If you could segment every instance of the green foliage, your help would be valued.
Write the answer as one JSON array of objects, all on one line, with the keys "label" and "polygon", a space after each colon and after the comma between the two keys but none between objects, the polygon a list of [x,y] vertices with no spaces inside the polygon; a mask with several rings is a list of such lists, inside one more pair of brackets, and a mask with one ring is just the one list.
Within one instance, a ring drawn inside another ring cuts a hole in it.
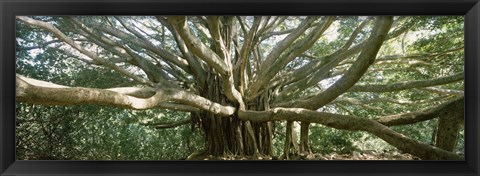
[{"label": "green foliage", "polygon": [[75,151],[74,146],[75,141],[67,135],[75,132],[75,127],[70,122],[74,120],[74,116],[68,114],[75,114],[76,112],[73,108],[65,107],[48,107],[21,103],[17,103],[16,110],[17,117],[16,122],[16,132],[17,138],[16,145],[17,159],[40,159],[44,160],[59,159],[72,159],[72,153]]},{"label": "green foliage", "polygon": [[358,138],[354,139],[351,140],[353,140],[353,144],[357,149],[365,151],[374,151],[378,153],[382,153],[394,150],[396,148],[390,145],[386,142],[375,136],[365,132],[359,132],[360,134]]},{"label": "green foliage", "polygon": [[[193,152],[202,148],[204,140],[198,131],[193,131],[189,125],[168,129],[158,129],[140,124],[150,119],[153,123],[172,122],[190,117],[187,113],[156,109],[145,111],[138,111],[92,105],[87,105],[68,107],[35,105],[17,102],[16,109],[17,126],[16,130],[17,140],[17,159],[22,160],[133,160],[174,160],[186,157]],[[62,85],[102,88],[109,88],[113,85],[121,85],[128,86],[131,82],[118,73],[103,67],[90,66],[77,60],[62,54],[60,50],[53,48],[48,48],[36,55],[31,54],[21,50],[17,52],[17,63],[16,72],[25,76],[43,80],[49,80]],[[70,69],[72,65],[77,69]]]},{"label": "green foliage", "polygon": [[429,144],[433,144],[432,133],[433,135],[435,130],[436,132],[436,127],[438,124],[438,120],[436,119],[435,119],[427,121],[421,122],[414,124],[399,126],[392,127],[395,131],[399,132],[409,137],[424,143]]},{"label": "green foliage", "polygon": [[465,130],[463,129],[461,129],[459,133],[459,138],[457,142],[456,149],[455,147],[454,152],[458,153],[459,154],[464,155],[465,153]]},{"label": "green foliage", "polygon": [[310,133],[310,138],[311,148],[314,153],[330,153],[335,152],[341,154],[349,154],[353,151],[357,149],[353,142],[357,138],[361,137],[361,132],[357,132],[338,130],[331,128],[325,127],[321,125],[311,125],[310,129],[311,135]]},{"label": "green foliage", "polygon": [[[162,119],[174,120],[181,117],[186,118],[187,114],[172,113],[164,110],[154,110],[138,113],[134,111],[115,108],[108,108],[89,105],[70,107],[57,107],[33,105],[22,103],[17,103],[17,159],[40,159],[97,160],[147,160],[179,159],[185,157],[202,145],[202,137],[188,126],[183,126],[170,129],[156,129],[142,125],[139,121],[156,116],[163,116]],[[185,146],[186,150],[177,150]]]}]

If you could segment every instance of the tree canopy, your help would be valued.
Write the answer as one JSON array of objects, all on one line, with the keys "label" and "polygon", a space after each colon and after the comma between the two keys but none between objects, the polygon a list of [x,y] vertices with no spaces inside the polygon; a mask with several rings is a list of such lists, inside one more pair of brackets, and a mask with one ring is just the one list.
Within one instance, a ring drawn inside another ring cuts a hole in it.
[{"label": "tree canopy", "polygon": [[463,16],[209,16],[16,16],[16,47],[17,153],[25,159],[194,159],[200,155],[237,159],[236,156],[258,159],[293,159],[322,152],[380,149],[378,142],[383,148],[394,148],[422,159],[447,160],[463,160],[464,84],[464,39]]}]

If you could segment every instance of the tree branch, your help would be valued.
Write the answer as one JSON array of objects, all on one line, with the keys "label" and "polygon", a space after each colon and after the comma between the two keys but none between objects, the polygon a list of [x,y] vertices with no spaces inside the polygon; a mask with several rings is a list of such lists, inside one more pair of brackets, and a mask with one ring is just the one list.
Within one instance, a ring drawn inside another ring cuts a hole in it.
[{"label": "tree branch", "polygon": [[157,124],[141,123],[143,125],[148,126],[152,126],[157,129],[173,128],[184,125],[189,124],[190,124],[192,120],[189,118],[187,119],[186,119],[174,122],[166,123]]},{"label": "tree branch", "polygon": [[[298,27],[274,47],[270,53],[267,56],[264,62],[260,66],[260,70],[259,75],[252,84],[249,88],[247,100],[251,100],[256,97],[259,91],[269,80],[272,77],[277,73],[274,71],[283,68],[281,63],[274,67],[272,66],[284,51],[297,39],[304,33],[317,18],[311,17],[307,17]],[[282,60],[288,60],[285,56]]]},{"label": "tree branch", "polygon": [[223,86],[225,90],[225,93],[229,100],[240,103],[240,108],[245,108],[241,94],[235,89],[233,77],[232,70],[217,54],[207,47],[197,38],[192,35],[186,21],[186,17],[171,16],[167,19],[178,32],[186,44],[188,48],[194,52],[198,56],[219,73],[223,80]]},{"label": "tree branch", "polygon": [[[168,28],[173,35],[178,47],[186,59],[191,70],[193,74],[198,80],[197,83],[198,81],[199,86],[203,87],[205,83],[206,79],[206,74],[205,70],[203,66],[203,63],[196,59],[187,47],[185,43],[181,37],[176,30],[174,30],[172,26],[167,23],[167,21],[163,22],[162,23],[162,24],[166,23],[169,27]],[[161,21],[161,18],[157,16],[157,20]]]},{"label": "tree branch", "polygon": [[147,75],[150,80],[156,83],[169,84],[168,80],[168,76],[164,73],[162,69],[146,59],[146,58],[140,56],[128,47],[110,39],[86,26],[80,23],[74,19],[69,19],[77,28],[82,29],[77,32],[84,36],[92,42],[115,55],[119,56],[123,62],[127,62],[138,67],[144,71]]},{"label": "tree branch", "polygon": [[[295,70],[294,72],[290,72],[285,75],[282,75],[279,79],[274,81],[271,85],[273,86],[282,85],[286,85],[291,83],[295,84],[290,85],[280,93],[283,96],[287,96],[284,94],[290,94],[294,91],[304,89],[317,84],[320,81],[324,79],[327,74],[332,68],[336,67],[338,63],[361,51],[365,47],[368,40],[366,40],[348,49],[351,44],[352,43],[346,42],[342,48],[335,52],[321,58],[314,58],[308,63],[300,68]],[[404,27],[399,31],[395,30],[395,31],[389,33],[386,41],[394,38],[406,31],[410,27]],[[362,22],[362,23],[352,34],[349,39],[349,41],[354,39],[357,36],[361,29],[362,24],[366,25],[367,21]]]},{"label": "tree branch", "polygon": [[[141,97],[145,97],[152,94],[153,88],[147,88],[143,89],[135,88],[120,88],[102,89],[78,87],[69,87],[29,78],[17,74],[16,81],[16,95],[17,101],[30,103],[34,103],[48,105],[61,105],[65,106],[72,105],[90,104],[105,105],[130,109],[136,109],[141,110],[155,108],[162,108],[175,109],[187,111],[196,111],[196,108],[208,111],[214,114],[225,116],[230,116],[235,112],[236,108],[228,106],[224,106],[197,95],[182,90],[174,89],[155,89],[155,94],[147,98],[139,98],[130,95],[135,95]],[[181,103],[182,105],[169,103],[170,101]]]},{"label": "tree branch", "polygon": [[464,47],[462,46],[460,47],[459,47],[447,50],[442,52],[432,53],[419,53],[404,55],[391,55],[383,56],[377,59],[376,62],[382,62],[387,60],[404,59],[418,59],[428,57],[434,57],[443,55],[458,51],[463,51]]},{"label": "tree branch", "polygon": [[82,47],[55,27],[52,25],[48,23],[32,19],[27,17],[21,16],[17,16],[16,18],[28,24],[42,28],[51,32],[58,38],[77,50],[83,54],[94,60],[97,63],[104,65],[125,75],[139,82],[147,85],[154,86],[154,83],[146,79],[139,77],[120,67],[104,59],[97,56],[93,53],[89,51]]},{"label": "tree branch", "polygon": [[446,96],[442,96],[431,99],[415,101],[405,100],[400,99],[380,98],[365,100],[361,100],[353,98],[345,97],[339,97],[333,101],[332,102],[332,103],[343,102],[351,104],[358,105],[376,103],[391,103],[403,105],[417,105],[435,102],[436,101],[444,100],[444,99],[452,96],[448,95]]},{"label": "tree branch", "polygon": [[302,67],[296,70],[292,73],[288,73],[286,76],[282,76],[279,80],[273,82],[272,85],[285,85],[290,84],[280,93],[279,97],[285,97],[293,92],[304,89],[313,85],[315,85],[320,81],[328,77],[330,70],[334,68],[342,61],[361,51],[365,44],[359,44],[347,50],[340,52],[336,52],[323,58],[313,61]]},{"label": "tree branch", "polygon": [[432,119],[438,117],[441,113],[449,111],[460,112],[460,110],[464,108],[464,96],[457,98],[434,107],[430,108],[426,110],[419,111],[408,113],[393,115],[381,117],[377,120],[378,122],[387,126],[393,126],[411,124]]},{"label": "tree branch", "polygon": [[161,93],[157,93],[149,98],[144,99],[142,98],[138,98],[110,90],[76,87],[69,87],[32,79],[17,74],[16,79],[16,93],[17,101],[50,105],[72,105],[89,104],[110,105],[120,107],[134,109],[148,109],[153,107],[160,102],[165,101]]},{"label": "tree branch", "polygon": [[189,49],[192,50],[195,55],[199,56],[202,60],[206,62],[214,69],[223,77],[228,77],[229,71],[227,64],[223,61],[221,59],[218,55],[209,48],[202,43],[199,39],[192,35],[186,21],[186,17],[174,16],[168,16],[168,20],[172,26],[176,29]]},{"label": "tree branch", "polygon": [[434,87],[427,87],[423,88],[420,88],[418,89],[423,90],[431,92],[440,94],[455,95],[463,96],[464,95],[464,91],[459,90],[445,89],[438,88]]},{"label": "tree branch", "polygon": [[[247,72],[246,68],[247,68],[248,57],[249,57],[252,51],[252,49],[254,45],[254,38],[256,35],[256,33],[260,24],[260,17],[254,17],[254,21],[252,26],[249,31],[244,38],[245,38],[239,54],[239,58],[235,67],[235,68],[239,67],[239,78],[240,82],[239,85],[240,93],[244,94],[246,88],[248,83],[249,78]],[[249,64],[248,67],[250,67]]]},{"label": "tree branch", "polygon": [[306,100],[300,100],[293,102],[288,103],[286,107],[300,107],[308,109],[317,109],[327,104],[335,99],[354,85],[361,77],[367,70],[370,65],[374,62],[375,58],[387,35],[392,23],[392,17],[382,16],[384,17],[377,17],[376,24],[369,38],[365,48],[363,49],[358,58],[355,62],[341,78],[331,86],[324,91],[318,94],[313,97]]},{"label": "tree branch", "polygon": [[225,45],[224,40],[221,33],[220,18],[219,16],[208,16],[207,18],[208,28],[212,37],[214,41],[215,47],[215,51],[219,57],[223,59],[224,60],[228,57],[227,54],[227,50]]},{"label": "tree branch", "polygon": [[399,91],[408,89],[433,86],[446,84],[461,81],[463,81],[464,76],[463,72],[449,76],[443,77],[427,80],[423,80],[409,81],[403,82],[393,83],[382,85],[355,85],[347,91],[352,92],[384,92]]},{"label": "tree branch", "polygon": [[349,130],[356,130],[365,131],[373,134],[399,149],[412,154],[426,160],[464,160],[464,158],[451,152],[446,151],[430,145],[421,143],[413,139],[407,137],[390,129],[388,127],[370,119],[353,116],[333,114],[329,113],[315,111],[299,108],[274,108],[270,110],[261,112],[255,111],[239,111],[239,117],[241,120],[260,121],[275,121],[282,120],[299,121],[313,123],[317,123],[338,129]]},{"label": "tree branch", "polygon": [[[188,65],[187,61],[184,59],[178,56],[173,54],[166,50],[158,47],[149,41],[142,40],[142,39],[118,29],[110,26],[95,24],[89,24],[91,27],[99,30],[109,34],[113,36],[117,37],[126,43],[129,42],[129,43],[146,49],[154,53],[163,58],[167,61],[172,63],[183,69],[184,71],[188,73],[189,72]],[[78,21],[79,20],[74,17],[70,17],[71,20],[76,22],[77,23],[85,25],[85,23],[82,23]]]},{"label": "tree branch", "polygon": [[357,37],[358,35],[369,22],[371,21],[372,17],[370,17],[366,19],[359,25],[357,27],[352,33],[347,41],[342,47],[339,51],[343,51],[348,49],[353,43]]}]

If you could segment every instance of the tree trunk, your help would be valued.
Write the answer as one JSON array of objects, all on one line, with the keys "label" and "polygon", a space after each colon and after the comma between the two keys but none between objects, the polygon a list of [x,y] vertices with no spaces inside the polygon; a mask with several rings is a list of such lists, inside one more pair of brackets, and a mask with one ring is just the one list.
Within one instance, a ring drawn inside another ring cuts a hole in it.
[{"label": "tree trunk", "polygon": [[[298,154],[299,150],[299,147],[297,141],[297,137],[294,129],[294,121],[287,121],[286,128],[286,137],[284,145],[284,152],[282,156],[282,160],[283,159],[289,160],[292,153],[293,155]],[[293,146],[293,150],[292,148]]]},{"label": "tree trunk", "polygon": [[464,122],[464,112],[463,103],[457,104],[449,110],[443,112],[439,114],[440,116],[436,134],[436,147],[452,152],[454,151],[458,138],[459,132]]},{"label": "tree trunk", "polygon": [[[236,113],[230,117],[216,115],[206,111],[202,111],[198,113],[192,113],[192,122],[202,129],[204,134],[206,154],[208,155],[219,156],[236,155],[245,156],[269,157],[273,156],[273,146],[272,142],[273,132],[273,122],[259,122],[243,121],[239,120]],[[199,87],[198,91],[201,96],[223,105],[232,104],[224,94],[221,88],[221,79],[210,74],[204,87]],[[246,107],[253,110],[260,110],[265,109],[261,102],[257,105]]]},{"label": "tree trunk", "polygon": [[302,154],[306,153],[307,154],[311,154],[312,152],[308,143],[309,129],[309,127],[310,123],[306,122],[301,122],[300,140],[300,145],[299,152]]}]

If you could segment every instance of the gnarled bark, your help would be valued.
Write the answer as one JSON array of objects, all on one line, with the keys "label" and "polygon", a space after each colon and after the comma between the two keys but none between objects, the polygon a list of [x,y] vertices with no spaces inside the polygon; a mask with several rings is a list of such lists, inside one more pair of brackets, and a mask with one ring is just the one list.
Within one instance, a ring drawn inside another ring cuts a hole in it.
[{"label": "gnarled bark", "polygon": [[451,104],[442,111],[438,113],[439,119],[436,136],[435,146],[443,149],[447,151],[453,152],[457,143],[460,129],[464,124],[464,102],[459,100],[457,103]]},{"label": "gnarled bark", "polygon": [[463,157],[430,145],[421,143],[413,139],[407,137],[390,129],[388,127],[370,119],[352,116],[335,114],[320,112],[299,108],[274,108],[270,110],[262,112],[248,111],[239,111],[239,118],[243,120],[258,121],[274,121],[278,120],[299,121],[313,123],[317,123],[338,129],[349,130],[357,130],[369,132],[382,139],[388,143],[403,151],[414,155],[426,160],[464,160]]},{"label": "gnarled bark", "polygon": [[[389,16],[358,18],[352,21],[358,25],[349,32],[342,32],[346,39],[339,42],[324,42],[320,40],[330,29],[339,30],[338,25],[352,20],[341,21],[343,17],[328,16],[324,17],[271,17],[191,16],[152,17],[148,23],[134,22],[127,17],[105,17],[100,20],[109,24],[98,23],[85,17],[59,17],[72,27],[40,20],[41,18],[18,16],[19,22],[44,30],[55,39],[38,46],[22,46],[20,51],[51,46],[89,64],[109,68],[134,81],[137,87],[115,87],[108,89],[64,86],[16,75],[17,101],[30,103],[67,106],[86,104],[95,104],[139,110],[161,108],[191,112],[191,118],[169,124],[159,124],[156,128],[166,128],[191,123],[202,129],[206,142],[206,154],[217,155],[237,155],[274,156],[273,137],[276,121],[287,121],[283,157],[289,159],[292,152],[311,152],[308,142],[310,123],[316,123],[338,129],[369,132],[401,150],[425,159],[445,159],[462,160],[461,156],[452,153],[463,119],[463,92],[444,85],[461,82],[464,77],[463,71],[448,68],[450,76],[442,75],[432,79],[417,80],[385,84],[369,84],[359,83],[366,73],[384,70],[380,68],[369,69],[372,65],[401,64],[422,65],[431,67],[437,64],[422,57],[432,58],[462,53],[463,46],[456,46],[443,52],[391,55],[388,50],[381,50],[382,46],[409,30],[416,20],[406,17],[394,18]],[[366,104],[389,102],[398,105],[408,105],[418,103],[430,107],[422,110],[380,117],[374,120],[362,117],[329,113],[337,110],[322,112],[327,105],[335,105],[339,102],[348,104],[345,106],[358,105],[366,109],[380,109]],[[436,146],[423,144],[390,129],[389,126],[410,124],[432,119],[438,117],[439,121]],[[407,100],[374,96],[367,98],[350,98],[349,94],[394,92],[412,90],[443,95],[437,99]],[[300,122],[300,138],[298,146],[294,128],[295,121]],[[433,107],[436,102],[445,101],[456,96],[460,97]],[[329,86],[320,85],[323,80],[332,81]],[[327,45],[324,52],[318,44]],[[272,45],[264,42],[277,43]]]}]

